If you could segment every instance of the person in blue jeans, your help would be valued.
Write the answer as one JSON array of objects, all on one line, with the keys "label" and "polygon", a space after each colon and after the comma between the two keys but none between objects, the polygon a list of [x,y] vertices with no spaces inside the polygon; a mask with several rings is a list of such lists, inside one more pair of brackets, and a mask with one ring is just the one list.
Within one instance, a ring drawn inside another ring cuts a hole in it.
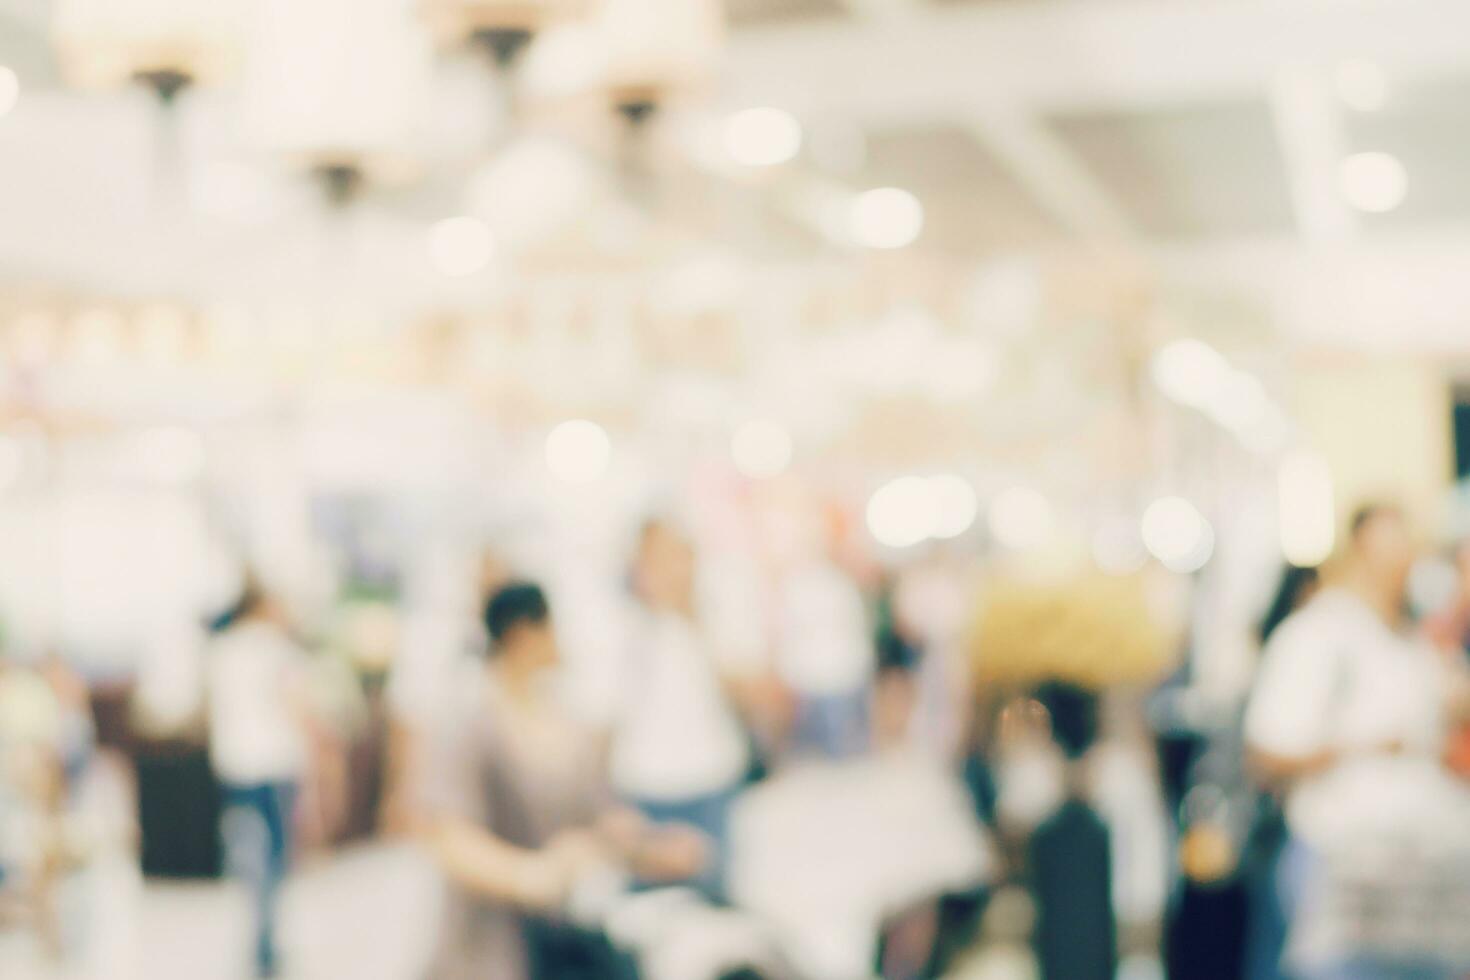
[{"label": "person in blue jeans", "polygon": [[[1277,893],[1288,929],[1286,974],[1304,980],[1451,980],[1465,975],[1460,952],[1443,942],[1434,915],[1455,915],[1460,899],[1423,875],[1425,861],[1400,867],[1362,859],[1399,845],[1410,862],[1431,841],[1439,862],[1450,868],[1470,847],[1445,829],[1470,826],[1470,792],[1443,764],[1442,750],[1451,712],[1452,679],[1442,656],[1405,623],[1406,586],[1417,552],[1404,512],[1391,505],[1365,506],[1354,515],[1331,583],[1285,619],[1267,645],[1245,715],[1245,738],[1254,769],[1284,793],[1287,840],[1277,862]],[[1355,868],[1351,882],[1336,872]],[[1379,936],[1394,937],[1387,949]]]},{"label": "person in blue jeans", "polygon": [[247,884],[252,896],[254,923],[254,956],[258,976],[273,976],[279,971],[279,957],[276,937],[279,900],[289,867],[292,835],[290,830],[297,790],[293,782],[254,784],[227,784],[223,786],[222,834],[225,846],[227,871]]},{"label": "person in blue jeans", "polygon": [[303,654],[287,632],[282,608],[254,586],[248,586],[233,610],[221,620],[207,656],[211,763],[222,787],[221,833],[227,871],[244,881],[252,893],[254,966],[257,977],[274,977],[280,970],[277,925],[280,896],[289,869],[295,798],[306,766],[309,715],[305,708],[302,668]]},{"label": "person in blue jeans", "polygon": [[682,532],[665,521],[650,521],[642,530],[633,577],[638,606],[632,610],[624,693],[612,731],[610,769],[614,791],[657,827],[692,827],[702,835],[707,853],[701,872],[686,882],[717,901],[724,897],[728,812],[752,765],[751,743],[735,705],[733,688],[722,675],[695,606],[695,558],[692,545]]}]

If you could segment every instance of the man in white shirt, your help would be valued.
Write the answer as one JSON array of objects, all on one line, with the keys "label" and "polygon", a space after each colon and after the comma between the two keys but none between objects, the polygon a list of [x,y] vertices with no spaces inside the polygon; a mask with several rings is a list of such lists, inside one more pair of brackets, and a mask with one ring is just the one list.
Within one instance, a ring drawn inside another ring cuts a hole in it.
[{"label": "man in white shirt", "polygon": [[279,971],[275,923],[280,892],[290,859],[294,804],[308,758],[302,654],[283,626],[283,617],[277,604],[250,586],[208,652],[210,751],[212,764],[223,790],[222,836],[229,870],[245,879],[253,892],[256,975],[270,977]]},{"label": "man in white shirt", "polygon": [[1292,856],[1285,860],[1287,907],[1293,910],[1291,957],[1311,978],[1344,976],[1437,978],[1455,975],[1425,952],[1410,963],[1382,960],[1382,952],[1360,948],[1361,938],[1317,913],[1327,907],[1330,873],[1362,852],[1366,842],[1437,833],[1465,815],[1465,794],[1443,767],[1445,665],[1435,651],[1405,632],[1403,594],[1415,553],[1403,515],[1393,507],[1379,506],[1362,509],[1355,517],[1337,580],[1282,625],[1268,646],[1246,716],[1246,739],[1256,768],[1285,788],[1287,821],[1293,839]]},{"label": "man in white shirt", "polygon": [[748,739],[698,623],[694,606],[694,558],[691,544],[670,525],[654,521],[643,528],[634,577],[639,604],[630,633],[623,701],[613,728],[610,765],[613,787],[654,822],[689,824],[706,834],[713,853],[698,883],[714,894],[719,892],[728,807],[751,765]]}]

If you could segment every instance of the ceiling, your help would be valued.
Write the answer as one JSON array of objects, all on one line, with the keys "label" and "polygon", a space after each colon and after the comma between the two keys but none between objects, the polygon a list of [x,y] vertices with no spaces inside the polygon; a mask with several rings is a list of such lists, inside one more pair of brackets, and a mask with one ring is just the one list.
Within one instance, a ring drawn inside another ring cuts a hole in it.
[{"label": "ceiling", "polygon": [[[1242,308],[1259,309],[1290,336],[1352,345],[1377,341],[1390,318],[1396,343],[1440,348],[1455,341],[1450,312],[1470,291],[1448,272],[1470,257],[1470,129],[1462,124],[1470,86],[1470,5],[1454,0],[728,0],[731,35],[716,109],[768,104],[789,109],[805,124],[807,145],[800,163],[759,181],[696,165],[700,114],[677,117],[662,137],[684,162],[656,198],[624,203],[617,156],[604,142],[578,146],[572,154],[593,175],[574,222],[538,245],[543,267],[618,251],[604,242],[634,236],[636,249],[674,255],[684,243],[735,249],[755,261],[806,265],[834,259],[810,207],[820,190],[896,185],[922,198],[928,220],[917,250],[956,269],[1077,249],[1127,254],[1167,289],[1238,292]],[[344,288],[372,297],[381,309],[406,313],[477,302],[515,277],[504,268],[472,281],[445,282],[424,256],[423,235],[431,221],[464,207],[467,183],[504,133],[487,76],[462,62],[440,65],[422,139],[428,158],[416,185],[371,195],[347,215],[326,213],[304,182],[243,152],[230,91],[196,93],[178,107],[172,135],[141,93],[76,93],[62,87],[47,41],[47,0],[0,0],[0,61],[20,73],[25,95],[0,125],[0,276],[14,287],[42,284],[107,293],[250,301],[266,295]],[[1411,188],[1403,207],[1384,217],[1353,214],[1332,189],[1341,153],[1367,149],[1393,152],[1407,167]],[[229,168],[253,167],[277,204],[264,221],[198,213],[198,195]],[[1332,72],[1349,59],[1373,61],[1388,79],[1388,100],[1380,112],[1351,112],[1332,93]],[[1333,284],[1366,268],[1392,287],[1349,303]],[[1439,302],[1405,305],[1401,297],[1430,289]]]}]

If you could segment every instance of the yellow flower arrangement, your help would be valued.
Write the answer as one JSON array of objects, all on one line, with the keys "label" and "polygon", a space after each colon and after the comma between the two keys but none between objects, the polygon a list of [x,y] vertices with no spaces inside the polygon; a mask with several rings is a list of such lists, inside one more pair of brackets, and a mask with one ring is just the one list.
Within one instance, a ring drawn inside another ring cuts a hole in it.
[{"label": "yellow flower arrangement", "polygon": [[1005,569],[988,577],[974,611],[968,634],[968,647],[978,681],[990,684],[1022,684],[1059,679],[1095,689],[1113,685],[1157,680],[1177,663],[1182,614],[1178,593],[1181,581],[1152,568],[1134,575],[1112,576],[1091,569],[1059,577],[1033,577]]}]

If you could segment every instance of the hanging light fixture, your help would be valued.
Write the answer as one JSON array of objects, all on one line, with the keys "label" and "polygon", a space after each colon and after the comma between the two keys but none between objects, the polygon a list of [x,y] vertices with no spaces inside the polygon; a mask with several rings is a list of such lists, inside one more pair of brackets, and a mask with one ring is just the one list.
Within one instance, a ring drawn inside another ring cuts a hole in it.
[{"label": "hanging light fixture", "polygon": [[246,73],[245,116],[249,142],[318,178],[332,203],[349,202],[368,183],[394,183],[411,175],[414,169],[408,150],[428,86],[431,46],[412,0],[257,0],[258,32]]},{"label": "hanging light fixture", "polygon": [[63,73],[71,84],[85,88],[114,88],[141,82],[167,104],[190,85],[215,82],[233,73],[242,59],[244,43],[244,4],[237,0],[58,0],[53,18],[53,40]]},{"label": "hanging light fixture", "polygon": [[672,100],[707,87],[716,73],[723,35],[723,18],[719,0],[601,0],[597,16],[598,31],[606,56],[605,85],[614,107],[635,125]]},{"label": "hanging light fixture", "polygon": [[512,68],[520,55],[540,32],[552,24],[579,15],[585,7],[583,0],[425,0],[424,16],[439,42],[447,47],[468,44],[485,52],[498,67],[504,70]]}]

